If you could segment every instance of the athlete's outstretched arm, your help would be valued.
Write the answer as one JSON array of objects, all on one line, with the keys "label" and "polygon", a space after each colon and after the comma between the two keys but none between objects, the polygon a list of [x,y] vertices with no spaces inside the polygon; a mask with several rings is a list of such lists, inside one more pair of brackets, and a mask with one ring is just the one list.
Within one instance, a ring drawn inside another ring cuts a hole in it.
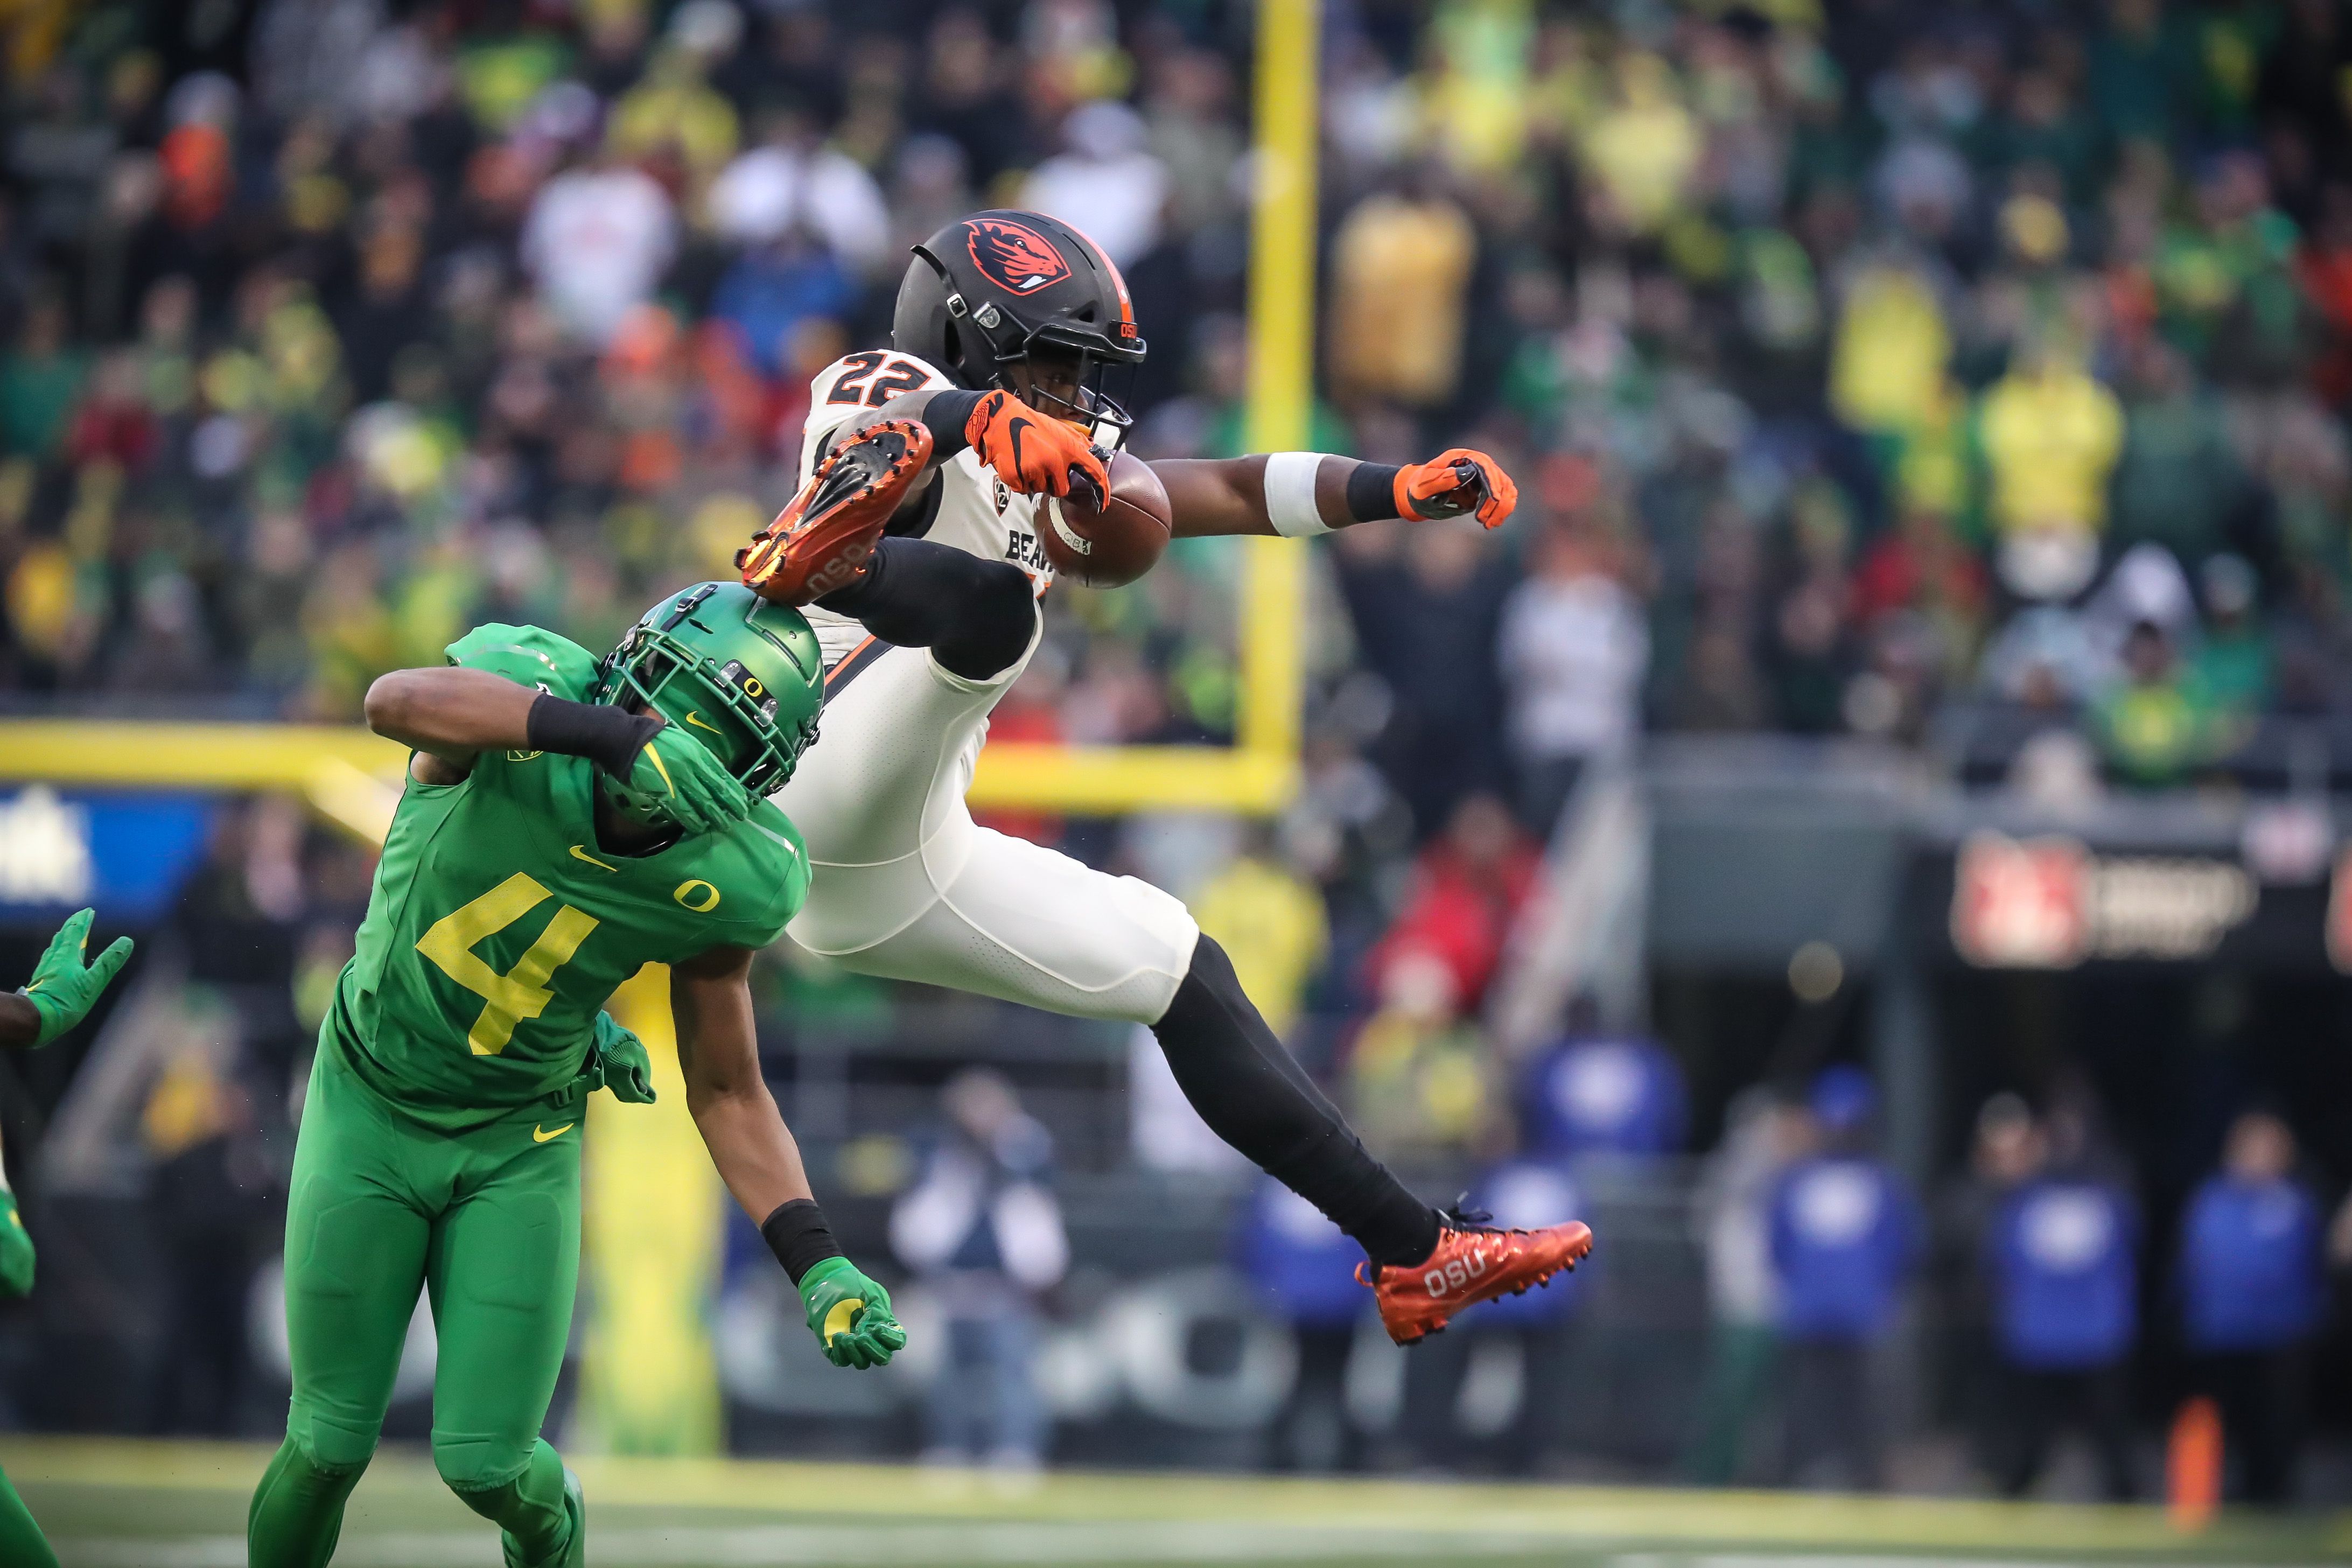
[{"label": "athlete's outstretched arm", "polygon": [[808,1325],[835,1365],[861,1368],[884,1364],[906,1342],[885,1289],[858,1271],[840,1251],[812,1194],[802,1158],[761,1073],[749,987],[750,949],[724,946],[672,967],[672,1005],[688,1105],[722,1179],[742,1209],[752,1218],[799,1291]]},{"label": "athlete's outstretched arm", "polygon": [[1150,465],[1170,497],[1174,535],[1181,537],[1243,535],[1310,537],[1361,522],[1398,518],[1423,521],[1475,514],[1488,529],[1500,525],[1516,506],[1517,487],[1492,457],[1466,448],[1452,448],[1429,463],[1396,468],[1331,455],[1296,452],[1224,459],[1163,459]]},{"label": "athlete's outstretched arm", "polygon": [[[469,773],[475,759],[484,750],[526,748],[530,710],[541,692],[485,670],[443,667],[391,671],[373,682],[364,699],[364,718],[373,732],[410,747],[420,755],[416,776],[425,783],[453,783]],[[427,761],[442,765],[428,769]]]},{"label": "athlete's outstretched arm", "polygon": [[611,704],[573,701],[482,669],[446,666],[391,671],[373,682],[363,701],[366,720],[373,731],[413,748],[412,776],[424,784],[454,784],[468,776],[479,753],[494,750],[529,750],[583,757],[655,802],[673,822],[689,833],[705,832],[744,818],[754,805],[749,794],[700,740],[683,729],[671,730],[658,712],[638,712]]},{"label": "athlete's outstretched arm", "polygon": [[671,1003],[688,1107],[723,1183],[755,1225],[785,1203],[813,1198],[800,1152],[761,1074],[748,981],[751,951],[724,946],[672,967]]}]

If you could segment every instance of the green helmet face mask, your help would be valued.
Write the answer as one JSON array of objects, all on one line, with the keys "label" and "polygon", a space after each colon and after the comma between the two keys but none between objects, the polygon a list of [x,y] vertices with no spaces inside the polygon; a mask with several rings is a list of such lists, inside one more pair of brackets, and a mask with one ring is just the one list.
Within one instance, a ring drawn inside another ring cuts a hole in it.
[{"label": "green helmet face mask", "polygon": [[698,737],[754,795],[769,794],[790,779],[801,753],[815,740],[823,696],[823,657],[814,630],[796,609],[767,602],[738,583],[699,583],[652,606],[600,665],[594,701],[644,707]]}]

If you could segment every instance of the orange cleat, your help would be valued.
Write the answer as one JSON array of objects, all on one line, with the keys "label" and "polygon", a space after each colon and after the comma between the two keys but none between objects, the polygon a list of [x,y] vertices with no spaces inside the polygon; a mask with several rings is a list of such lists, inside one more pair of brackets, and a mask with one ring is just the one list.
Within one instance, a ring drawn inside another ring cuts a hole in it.
[{"label": "orange cleat", "polygon": [[1457,1211],[1445,1216],[1435,1248],[1423,1262],[1411,1267],[1357,1265],[1357,1279],[1373,1289],[1382,1323],[1394,1342],[1407,1346],[1444,1329],[1454,1314],[1472,1305],[1546,1284],[1555,1274],[1572,1269],[1591,1250],[1593,1237],[1589,1226],[1575,1221],[1535,1230],[1486,1228]]},{"label": "orange cleat", "polygon": [[835,446],[792,502],[735,557],[743,583],[770,602],[800,606],[852,584],[864,575],[878,538],[929,459],[934,441],[927,426],[912,420],[888,420],[866,426]]}]

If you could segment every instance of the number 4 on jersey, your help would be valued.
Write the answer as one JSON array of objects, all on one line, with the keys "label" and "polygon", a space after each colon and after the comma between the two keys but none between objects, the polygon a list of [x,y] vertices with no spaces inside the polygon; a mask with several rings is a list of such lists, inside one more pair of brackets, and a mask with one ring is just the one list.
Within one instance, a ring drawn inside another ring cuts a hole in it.
[{"label": "number 4 on jersey", "polygon": [[520,872],[436,922],[416,943],[416,950],[465,989],[483,997],[486,1005],[469,1030],[468,1042],[474,1056],[501,1054],[520,1022],[538,1017],[554,995],[545,984],[555,970],[569,961],[600,921],[568,905],[562,905],[538,939],[505,974],[498,973],[472,951],[478,943],[512,924],[554,895],[530,875]]}]

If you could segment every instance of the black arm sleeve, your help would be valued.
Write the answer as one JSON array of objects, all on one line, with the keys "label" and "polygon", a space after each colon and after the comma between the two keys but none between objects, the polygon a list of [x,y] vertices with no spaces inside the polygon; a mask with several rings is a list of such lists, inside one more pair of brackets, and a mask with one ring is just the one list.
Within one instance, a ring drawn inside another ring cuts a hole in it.
[{"label": "black arm sleeve", "polygon": [[1034,588],[1025,572],[1008,563],[982,559],[950,547],[913,539],[886,538],[878,542],[866,574],[857,583],[817,600],[819,607],[856,618],[882,641],[907,647],[929,647],[941,667],[968,679],[988,679],[1020,659],[1034,635],[1037,613]]},{"label": "black arm sleeve", "polygon": [[789,1200],[770,1214],[761,1226],[761,1234],[796,1287],[806,1271],[827,1258],[845,1256],[835,1239],[820,1206],[812,1199]]},{"label": "black arm sleeve", "polygon": [[614,777],[625,780],[644,742],[662,727],[662,721],[655,716],[631,713],[615,706],[572,701],[542,691],[536,699],[527,715],[527,743],[534,751],[580,756],[592,760]]},{"label": "black arm sleeve", "polygon": [[1392,519],[1400,515],[1393,491],[1394,479],[1402,469],[1397,466],[1361,462],[1349,473],[1344,489],[1349,515],[1360,521]]},{"label": "black arm sleeve", "polygon": [[942,464],[967,447],[966,425],[985,394],[959,390],[934,392],[926,405],[922,422],[930,429],[934,439],[933,462]]}]

